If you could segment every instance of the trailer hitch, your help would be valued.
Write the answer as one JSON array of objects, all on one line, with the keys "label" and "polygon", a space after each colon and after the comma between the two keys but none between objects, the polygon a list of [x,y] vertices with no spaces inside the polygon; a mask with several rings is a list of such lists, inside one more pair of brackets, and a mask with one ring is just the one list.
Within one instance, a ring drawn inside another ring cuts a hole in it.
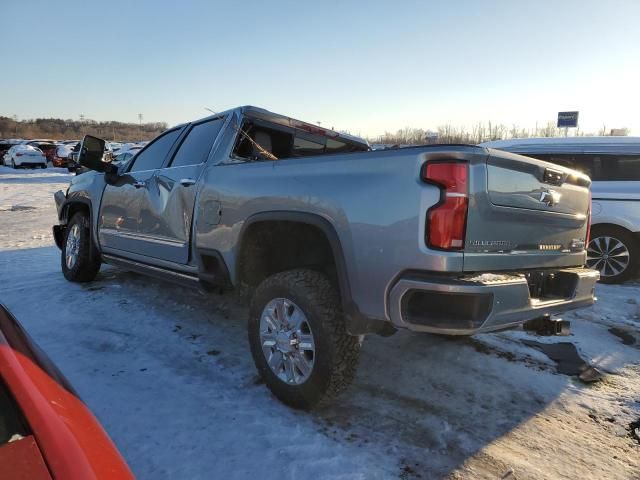
[{"label": "trailer hitch", "polygon": [[559,318],[553,318],[549,315],[545,315],[528,321],[523,324],[523,330],[530,331],[542,336],[566,336],[570,335],[570,322]]}]

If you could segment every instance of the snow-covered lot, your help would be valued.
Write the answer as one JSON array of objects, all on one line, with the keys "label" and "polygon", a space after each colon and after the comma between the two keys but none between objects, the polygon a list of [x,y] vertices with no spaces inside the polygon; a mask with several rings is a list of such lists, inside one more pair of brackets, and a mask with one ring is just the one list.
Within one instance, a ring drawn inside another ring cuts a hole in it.
[{"label": "snow-covered lot", "polygon": [[[640,283],[597,287],[598,305],[564,317],[572,321],[571,337],[540,337],[516,331],[465,339],[453,339],[400,332],[389,338],[367,337],[355,383],[333,406],[313,413],[293,411],[280,404],[258,380],[248,349],[245,328],[246,311],[229,296],[209,296],[105,266],[95,282],[85,285],[68,283],[60,272],[58,249],[54,246],[50,227],[56,220],[52,193],[67,186],[70,176],[63,170],[15,171],[0,166],[0,302],[5,303],[71,381],[104,426],[140,479],[239,478],[314,478],[516,478],[640,479],[640,445],[628,426],[640,418]],[[573,343],[582,357],[606,375],[602,380],[587,384],[575,377],[558,373],[559,366],[527,340],[548,344]]]}]

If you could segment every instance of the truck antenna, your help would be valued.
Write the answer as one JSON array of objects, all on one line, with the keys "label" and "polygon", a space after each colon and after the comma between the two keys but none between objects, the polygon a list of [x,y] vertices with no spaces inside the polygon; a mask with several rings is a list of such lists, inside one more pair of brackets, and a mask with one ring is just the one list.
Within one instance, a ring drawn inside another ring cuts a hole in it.
[{"label": "truck antenna", "polygon": [[[259,144],[244,131],[235,124],[235,121],[232,120],[232,125],[236,130],[240,134],[258,149],[258,150],[262,155],[271,160],[279,160],[276,156],[264,148]],[[208,111],[215,115],[219,115],[218,113],[207,107],[203,107]]]}]

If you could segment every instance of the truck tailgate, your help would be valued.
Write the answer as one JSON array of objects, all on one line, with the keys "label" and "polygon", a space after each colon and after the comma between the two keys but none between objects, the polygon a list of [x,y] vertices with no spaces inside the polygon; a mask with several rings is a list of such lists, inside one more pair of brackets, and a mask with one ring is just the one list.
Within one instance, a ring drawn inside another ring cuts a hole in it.
[{"label": "truck tailgate", "polygon": [[590,197],[589,190],[591,182],[587,176],[576,171],[527,157],[489,149],[485,164],[473,166],[469,208],[465,241],[464,271],[506,270],[560,267],[584,265]]}]

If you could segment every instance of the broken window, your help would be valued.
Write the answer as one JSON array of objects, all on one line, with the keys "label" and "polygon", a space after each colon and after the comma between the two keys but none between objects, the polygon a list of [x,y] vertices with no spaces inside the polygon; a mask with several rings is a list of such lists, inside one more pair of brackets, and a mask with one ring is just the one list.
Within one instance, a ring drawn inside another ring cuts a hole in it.
[{"label": "broken window", "polygon": [[266,122],[245,120],[241,128],[246,135],[239,134],[232,154],[236,157],[252,160],[261,160],[268,159],[260,150],[257,145],[279,159],[296,158],[341,153],[348,153],[369,150],[366,145],[348,141],[340,138],[334,139],[318,134],[305,132],[297,129],[284,126],[270,124]]}]

